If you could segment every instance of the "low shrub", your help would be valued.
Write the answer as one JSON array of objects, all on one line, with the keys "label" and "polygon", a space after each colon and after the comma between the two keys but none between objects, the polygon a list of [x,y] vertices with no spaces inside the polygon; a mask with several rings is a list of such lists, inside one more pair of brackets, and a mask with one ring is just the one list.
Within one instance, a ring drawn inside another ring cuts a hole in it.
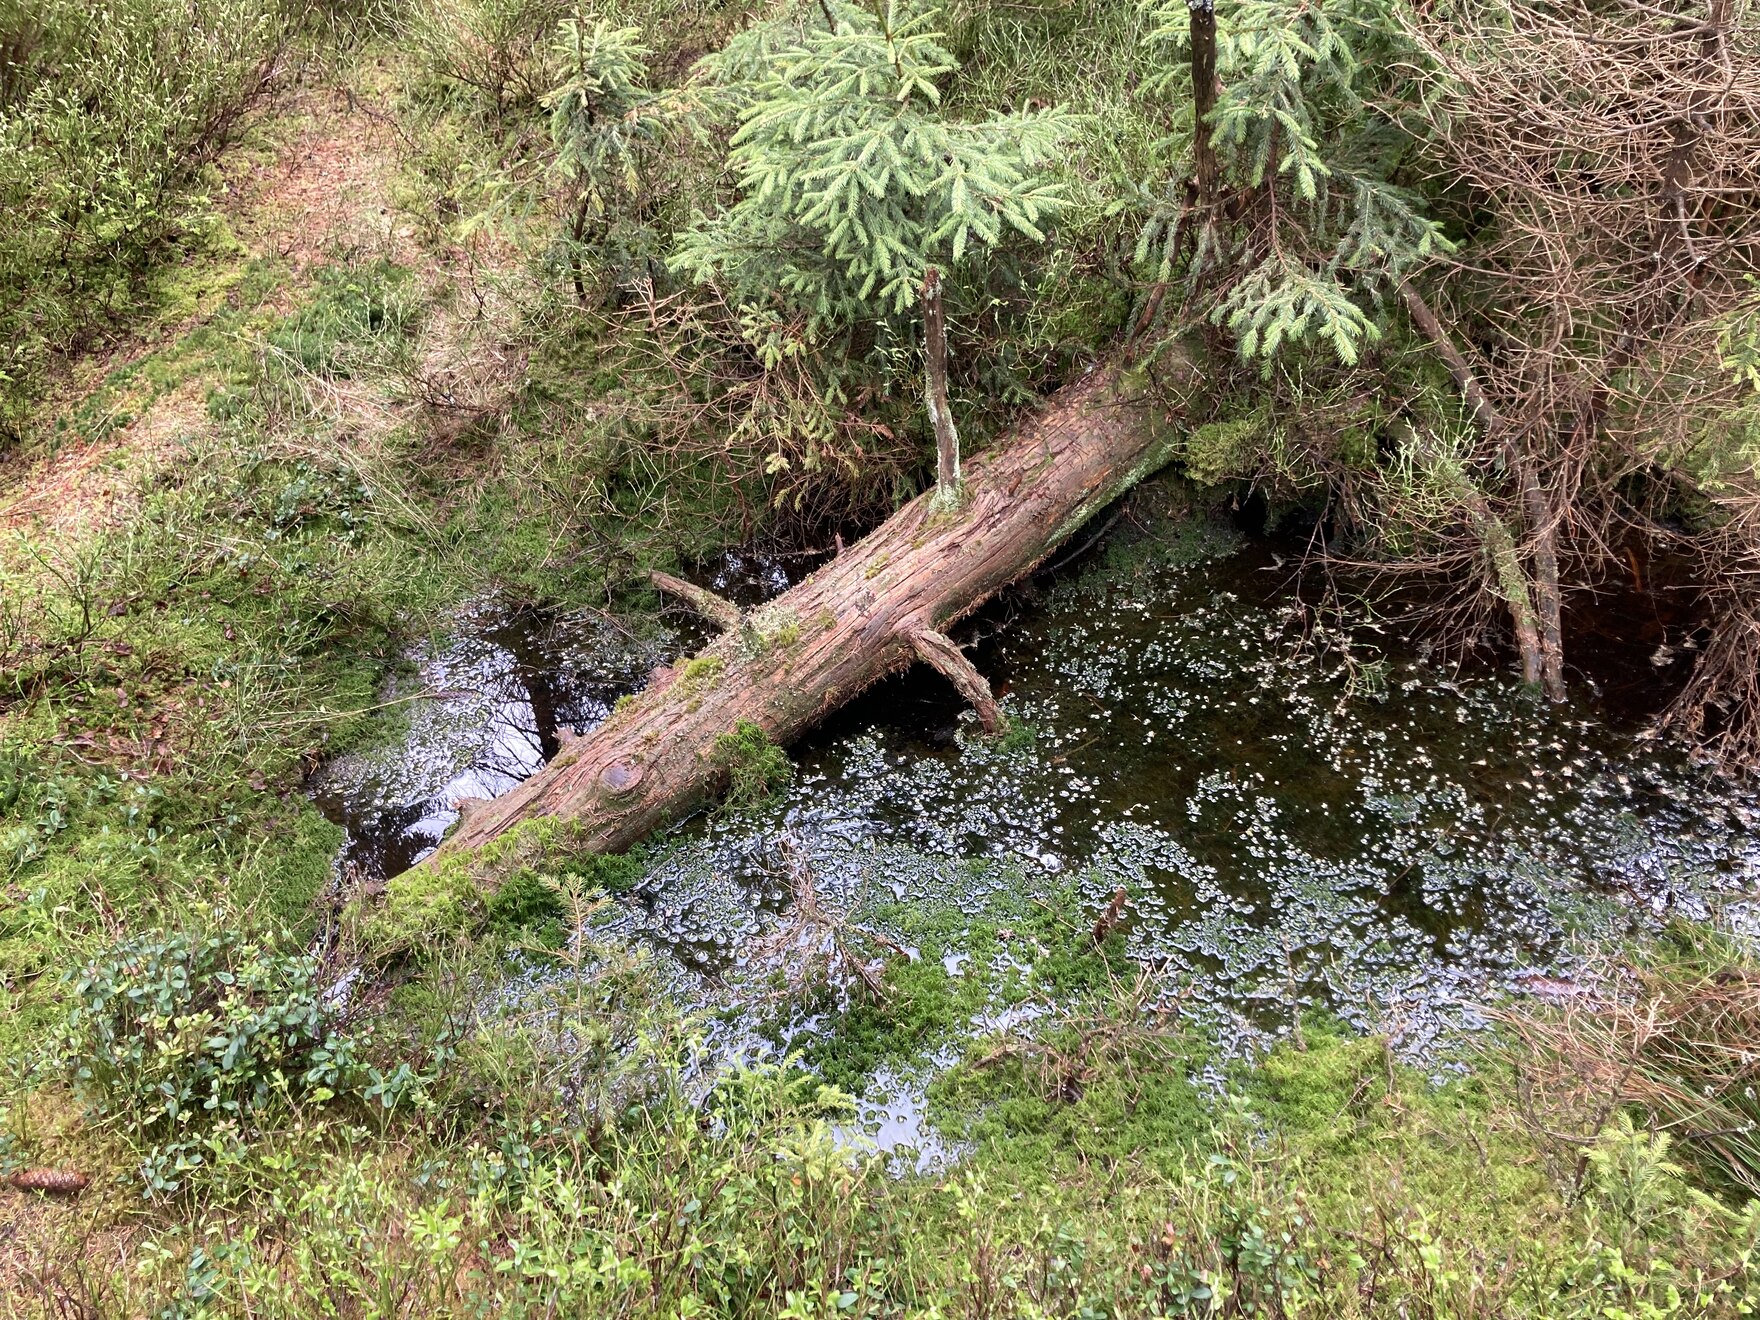
[{"label": "low shrub", "polygon": [[337,1006],[320,988],[316,958],[282,953],[233,931],[191,932],[137,936],[120,942],[68,976],[71,1006],[52,1055],[92,1114],[117,1127],[143,1151],[142,1176],[150,1192],[176,1192],[216,1146],[248,1142],[271,1116],[348,1096],[387,1110],[412,1093],[417,1081],[406,1064],[387,1075],[362,1059],[362,1042],[344,1029]]},{"label": "low shrub", "polygon": [[496,128],[511,116],[537,114],[543,97],[561,81],[561,65],[553,46],[557,24],[572,8],[557,0],[422,0],[411,8],[402,36],[432,90],[445,98],[461,100]]}]

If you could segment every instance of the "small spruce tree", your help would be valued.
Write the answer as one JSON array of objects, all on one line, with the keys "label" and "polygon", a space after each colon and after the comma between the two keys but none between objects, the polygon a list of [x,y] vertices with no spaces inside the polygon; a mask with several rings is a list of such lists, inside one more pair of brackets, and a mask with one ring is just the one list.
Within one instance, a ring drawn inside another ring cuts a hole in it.
[{"label": "small spruce tree", "polygon": [[968,254],[1000,245],[1011,232],[1038,243],[1063,198],[1047,167],[1071,125],[1067,115],[1048,109],[965,122],[944,117],[938,83],[958,67],[933,28],[934,11],[914,12],[896,0],[888,0],[883,10],[827,2],[829,23],[784,46],[772,45],[770,32],[755,33],[724,57],[723,68],[739,67],[752,81],[740,95],[731,161],[739,176],[739,199],[723,213],[687,231],[670,264],[698,281],[720,280],[744,315],[756,322],[776,311],[803,314],[811,335],[824,340],[877,320],[908,336],[923,311],[931,418],[937,432],[943,490],[958,464],[945,390],[945,359],[937,361],[941,285],[958,278]]},{"label": "small spruce tree", "polygon": [[1378,81],[1392,78],[1407,52],[1388,0],[1151,0],[1151,44],[1168,56],[1159,89],[1173,92],[1195,108],[1191,127],[1194,184],[1150,211],[1136,254],[1165,285],[1182,265],[1191,286],[1206,291],[1213,321],[1231,332],[1244,358],[1267,362],[1285,346],[1322,343],[1345,365],[1355,365],[1364,345],[1381,337],[1376,315],[1409,269],[1447,247],[1447,241],[1413,194],[1391,182],[1408,140],[1372,104]]},{"label": "small spruce tree", "polygon": [[618,208],[626,206],[640,184],[640,150],[656,137],[657,119],[644,113],[654,99],[642,86],[649,50],[641,44],[639,28],[615,28],[601,18],[589,25],[576,17],[561,21],[554,47],[568,73],[563,83],[545,99],[551,114],[551,135],[557,150],[556,167],[568,183],[569,265],[578,297],[584,303],[588,299],[583,263],[585,253],[602,241]]}]

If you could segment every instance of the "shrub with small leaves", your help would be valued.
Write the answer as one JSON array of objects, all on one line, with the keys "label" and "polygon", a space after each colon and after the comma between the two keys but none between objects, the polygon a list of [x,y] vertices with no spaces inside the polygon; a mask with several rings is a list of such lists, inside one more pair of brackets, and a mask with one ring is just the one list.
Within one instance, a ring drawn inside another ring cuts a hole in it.
[{"label": "shrub with small leaves", "polygon": [[29,0],[0,7],[0,213],[8,221],[0,231],[0,447],[23,427],[47,383],[52,356],[113,334],[118,318],[148,300],[147,279],[153,267],[182,261],[217,234],[205,171],[241,131],[245,110],[269,91],[298,8],[246,0],[117,0],[95,5],[68,0]]},{"label": "shrub with small leaves", "polygon": [[344,1030],[318,984],[316,958],[286,955],[232,932],[183,932],[135,937],[119,943],[67,977],[73,1003],[52,1054],[92,1113],[119,1126],[146,1149],[142,1168],[151,1191],[172,1192],[220,1146],[237,1145],[256,1133],[270,1115],[304,1104],[320,1104],[347,1095],[388,1109],[412,1093],[418,1081],[405,1065],[385,1075],[360,1058],[360,1042]]}]

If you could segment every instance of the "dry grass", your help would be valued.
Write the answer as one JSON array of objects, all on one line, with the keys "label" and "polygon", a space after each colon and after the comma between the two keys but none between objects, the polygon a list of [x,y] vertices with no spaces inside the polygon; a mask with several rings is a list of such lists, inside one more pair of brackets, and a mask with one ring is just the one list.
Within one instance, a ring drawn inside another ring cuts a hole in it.
[{"label": "dry grass", "polygon": [[1552,1008],[1508,1008],[1498,1015],[1517,1043],[1518,1089],[1522,1113],[1561,1166],[1560,1172],[1579,1188],[1587,1168],[1587,1153],[1619,1108],[1635,1106],[1654,1130],[1670,1134],[1680,1149],[1723,1181],[1754,1195],[1760,1190],[1760,972],[1730,949],[1699,947],[1686,958],[1641,966],[1610,959],[1587,983],[1604,987],[1596,992],[1565,996]]}]

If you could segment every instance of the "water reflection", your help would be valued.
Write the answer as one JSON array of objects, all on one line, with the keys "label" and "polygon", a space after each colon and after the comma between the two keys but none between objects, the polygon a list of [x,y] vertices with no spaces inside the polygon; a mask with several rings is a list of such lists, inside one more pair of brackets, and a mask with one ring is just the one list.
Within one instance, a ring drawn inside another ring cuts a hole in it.
[{"label": "water reflection", "polygon": [[1592,707],[1538,704],[1505,675],[1442,673],[1365,618],[1317,623],[1279,584],[1266,555],[1247,552],[1219,562],[1099,560],[1021,602],[976,653],[1021,733],[1000,743],[980,737],[954,695],[933,675],[917,671],[879,687],[794,750],[798,776],[783,801],[760,812],[706,819],[681,834],[647,879],[625,932],[671,951],[686,967],[720,975],[737,972],[742,948],[791,899],[783,853],[811,866],[823,902],[854,912],[894,898],[981,912],[997,893],[1077,905],[1072,922],[1090,919],[1124,885],[1133,953],[1241,1033],[1286,1022],[1296,999],[1399,1034],[1419,1052],[1440,1033],[1477,1020],[1477,1004],[1536,967],[1560,972],[1567,929],[1587,919],[1584,901],[1605,898],[1600,918],[1616,925],[1668,912],[1704,913],[1755,891],[1760,864],[1744,792],[1602,723]]},{"label": "water reflection", "polygon": [[445,642],[420,648],[411,657],[414,675],[402,685],[428,695],[409,702],[405,736],[331,762],[309,787],[317,806],[348,833],[340,864],[371,881],[395,875],[432,852],[457,817],[457,800],[499,795],[533,773],[558,751],[560,731],[584,732],[606,719],[617,698],[640,687],[671,645],[670,636],[640,638],[601,614],[557,615],[487,603],[464,615]]},{"label": "water reflection", "polygon": [[[559,751],[559,731],[587,732],[606,719],[618,698],[643,688],[655,666],[700,648],[710,635],[704,623],[675,602],[664,603],[659,624],[645,623],[639,634],[623,621],[599,612],[559,613],[485,600],[453,621],[445,637],[410,654],[411,673],[387,699],[408,698],[408,727],[401,736],[330,762],[307,788],[320,811],[344,828],[347,838],[340,864],[353,876],[373,883],[397,874],[431,853],[457,818],[459,799],[494,797],[531,775]],[[763,602],[800,580],[826,557],[822,552],[761,553],[735,548],[699,564],[687,576],[744,607]]]}]

